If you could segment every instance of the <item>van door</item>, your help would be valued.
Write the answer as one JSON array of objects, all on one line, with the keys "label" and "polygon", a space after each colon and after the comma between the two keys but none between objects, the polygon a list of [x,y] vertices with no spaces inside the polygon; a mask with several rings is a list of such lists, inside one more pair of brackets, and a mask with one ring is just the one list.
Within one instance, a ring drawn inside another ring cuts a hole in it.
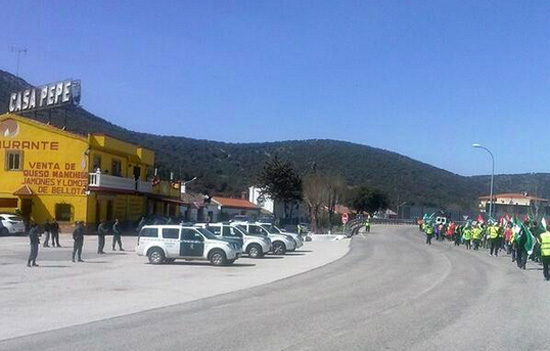
[{"label": "van door", "polygon": [[197,231],[193,229],[182,229],[181,233],[180,250],[180,256],[185,257],[199,257],[203,256],[204,248],[204,239],[202,235]]},{"label": "van door", "polygon": [[169,258],[174,258],[178,257],[180,249],[179,246],[180,228],[162,228],[162,236],[165,249],[166,247],[167,254]]}]

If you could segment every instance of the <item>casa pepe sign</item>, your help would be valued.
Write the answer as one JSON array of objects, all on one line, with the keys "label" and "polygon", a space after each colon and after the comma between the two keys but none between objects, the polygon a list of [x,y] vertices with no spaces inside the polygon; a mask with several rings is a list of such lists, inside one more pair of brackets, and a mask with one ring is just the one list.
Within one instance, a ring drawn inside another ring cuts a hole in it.
[{"label": "casa pepe sign", "polygon": [[81,89],[80,80],[67,79],[63,81],[57,82],[34,88],[31,88],[10,94],[9,105],[9,112],[26,112],[58,107],[69,104],[78,105],[80,101],[80,91]]}]

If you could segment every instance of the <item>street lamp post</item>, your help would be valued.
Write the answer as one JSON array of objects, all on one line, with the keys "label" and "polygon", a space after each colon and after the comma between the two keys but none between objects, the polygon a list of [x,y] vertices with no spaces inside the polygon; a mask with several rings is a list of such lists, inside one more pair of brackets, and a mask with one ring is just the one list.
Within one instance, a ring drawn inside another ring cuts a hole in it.
[{"label": "street lamp post", "polygon": [[486,151],[490,154],[492,161],[492,171],[491,175],[490,194],[489,213],[489,217],[492,218],[493,198],[494,178],[495,163],[495,159],[493,153],[487,148],[478,143],[471,144],[474,148],[478,148],[482,149]]},{"label": "street lamp post", "polygon": [[181,191],[182,194],[185,194],[186,192],[186,184],[187,184],[191,182],[196,180],[198,178],[196,177],[195,177],[190,180],[182,182]]}]

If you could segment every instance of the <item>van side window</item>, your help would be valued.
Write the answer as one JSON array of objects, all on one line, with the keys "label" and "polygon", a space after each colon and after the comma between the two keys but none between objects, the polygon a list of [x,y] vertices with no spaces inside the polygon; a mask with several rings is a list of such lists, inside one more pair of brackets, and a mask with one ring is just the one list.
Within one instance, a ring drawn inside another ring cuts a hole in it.
[{"label": "van side window", "polygon": [[182,229],[181,240],[195,240],[195,234],[196,232],[192,229]]},{"label": "van side window", "polygon": [[214,233],[216,235],[221,235],[221,226],[209,226],[207,229]]},{"label": "van side window", "polygon": [[158,237],[158,232],[157,228],[143,228],[140,232],[139,236],[142,237]]},{"label": "van side window", "polygon": [[177,228],[162,228],[162,235],[164,239],[178,239],[179,237],[179,229]]},{"label": "van side window", "polygon": [[242,236],[242,234],[237,230],[231,227],[227,226],[228,227],[224,227],[223,232],[223,236],[232,237],[236,237],[241,238]]},{"label": "van side window", "polygon": [[261,229],[261,227],[254,225],[250,225],[248,231],[249,232],[252,234],[260,234],[264,235],[264,234]]}]

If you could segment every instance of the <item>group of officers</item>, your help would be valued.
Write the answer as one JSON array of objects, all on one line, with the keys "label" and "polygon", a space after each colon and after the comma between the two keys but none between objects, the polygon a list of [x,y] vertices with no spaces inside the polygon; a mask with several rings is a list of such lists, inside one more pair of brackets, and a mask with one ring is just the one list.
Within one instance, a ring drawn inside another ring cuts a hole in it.
[{"label": "group of officers", "polygon": [[[45,236],[43,247],[45,248],[49,247],[50,236],[52,243],[52,247],[61,247],[59,240],[59,225],[54,218],[51,222],[47,219],[42,227],[37,223],[31,224],[29,232],[30,248],[30,253],[27,262],[27,267],[34,267],[39,266],[36,262],[38,255],[38,251],[40,244],[40,238],[43,232]],[[110,227],[106,221],[102,221],[97,227],[98,245],[97,254],[105,254],[104,250],[105,242],[105,236],[109,234],[109,230],[113,232],[112,250],[116,252],[116,247],[117,243],[120,251],[123,251],[121,236],[122,232],[118,218],[116,219],[113,225]],[[85,262],[82,258],[82,251],[84,243],[84,236],[87,231],[86,224],[81,221],[75,222],[72,234],[73,241],[72,262]]]},{"label": "group of officers", "polygon": [[[535,262],[542,263],[544,278],[550,281],[549,265],[550,267],[550,228],[547,229],[533,221],[526,218],[522,225],[517,226],[515,230],[512,221],[502,225],[495,221],[491,221],[487,224],[475,221],[464,224],[459,224],[452,222],[447,224],[426,222],[421,224],[420,229],[426,234],[426,244],[431,245],[432,239],[453,241],[455,246],[459,246],[463,243],[467,250],[479,250],[479,248],[490,249],[490,256],[498,256],[499,250],[505,250],[507,254],[511,255],[512,262],[516,262],[518,268],[522,269],[526,269],[526,263],[529,258]],[[532,236],[535,240],[532,251],[528,253],[527,244]]]}]

